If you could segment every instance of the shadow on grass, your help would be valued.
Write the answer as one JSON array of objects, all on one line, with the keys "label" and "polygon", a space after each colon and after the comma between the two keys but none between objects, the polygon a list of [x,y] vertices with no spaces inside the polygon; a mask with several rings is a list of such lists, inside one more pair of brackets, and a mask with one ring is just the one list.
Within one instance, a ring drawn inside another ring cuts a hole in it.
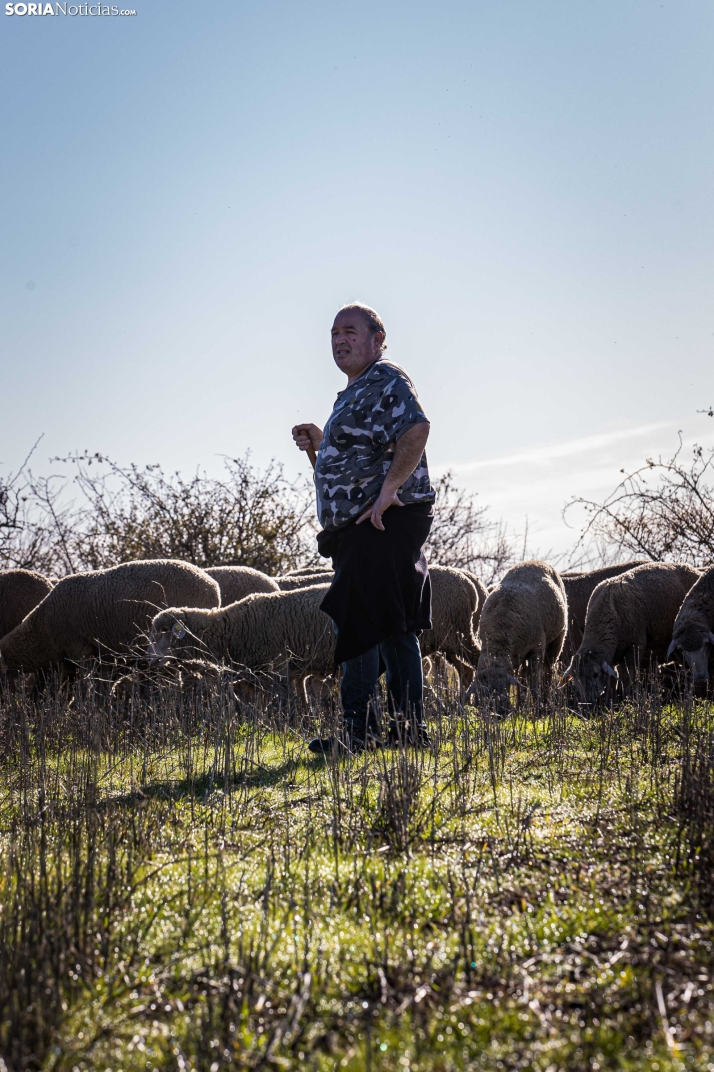
[{"label": "shadow on grass", "polygon": [[290,759],[275,767],[267,767],[255,762],[251,771],[226,780],[222,773],[204,772],[197,776],[152,782],[138,786],[129,792],[102,800],[97,805],[98,810],[118,806],[131,807],[153,800],[170,801],[193,800],[204,801],[214,792],[250,788],[271,788],[290,778],[300,769],[320,771],[325,766],[323,758],[310,756],[307,761]]}]

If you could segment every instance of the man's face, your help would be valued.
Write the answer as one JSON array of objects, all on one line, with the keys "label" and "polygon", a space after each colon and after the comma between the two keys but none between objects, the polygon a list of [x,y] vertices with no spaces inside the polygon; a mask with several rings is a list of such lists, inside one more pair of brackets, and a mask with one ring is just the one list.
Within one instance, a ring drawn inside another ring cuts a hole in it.
[{"label": "man's face", "polygon": [[346,311],[338,314],[334,321],[331,334],[333,358],[338,367],[348,376],[348,382],[354,379],[378,358],[383,336],[380,331],[371,336],[366,319],[358,312]]}]

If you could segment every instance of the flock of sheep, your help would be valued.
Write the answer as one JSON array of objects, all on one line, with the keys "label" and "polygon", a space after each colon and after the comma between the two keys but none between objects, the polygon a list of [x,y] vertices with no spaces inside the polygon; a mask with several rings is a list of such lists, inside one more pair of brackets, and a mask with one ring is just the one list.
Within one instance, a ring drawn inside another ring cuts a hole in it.
[{"label": "flock of sheep", "polygon": [[587,572],[559,573],[544,562],[527,562],[513,567],[489,595],[481,615],[478,638],[480,649],[476,679],[483,690],[494,697],[496,710],[502,713],[508,710],[510,685],[521,685],[516,673],[524,668],[535,703],[549,686],[556,663],[564,657],[570,661],[562,680],[571,683],[577,701],[592,706],[611,694],[615,685],[625,695],[634,682],[648,676],[653,664],[661,665],[677,653],[691,671],[696,686],[708,684],[710,651],[714,655],[714,567],[702,572],[687,565],[631,562]]},{"label": "flock of sheep", "polygon": [[[465,689],[501,715],[509,711],[512,686],[528,693],[536,707],[549,689],[557,662],[570,660],[561,679],[580,703],[593,705],[616,689],[623,693],[637,676],[676,656],[691,672],[695,686],[707,687],[714,653],[714,567],[701,571],[686,565],[630,562],[594,571],[559,573],[545,562],[529,561],[514,566],[490,591],[469,571],[437,565],[430,566],[434,626],[419,637],[423,658],[443,658],[455,668]],[[180,560],[147,560],[70,576],[56,582],[30,570],[0,572],[0,671],[11,683],[19,674],[71,676],[88,663],[139,653],[152,663],[177,662],[227,665],[252,674],[275,672],[304,687],[308,678],[327,680],[335,673],[333,622],[319,609],[332,575],[328,569],[298,570],[275,579],[248,567],[225,566],[204,570]]]}]

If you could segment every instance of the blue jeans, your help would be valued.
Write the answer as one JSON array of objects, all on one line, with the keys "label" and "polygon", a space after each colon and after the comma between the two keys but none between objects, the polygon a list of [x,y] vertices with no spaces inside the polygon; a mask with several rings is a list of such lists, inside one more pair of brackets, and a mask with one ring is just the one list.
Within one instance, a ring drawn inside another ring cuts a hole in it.
[{"label": "blue jeans", "polygon": [[403,632],[391,636],[362,654],[342,663],[343,675],[341,685],[341,693],[346,729],[360,738],[368,731],[377,731],[381,729],[377,715],[380,656],[386,670],[388,708],[393,730],[408,723],[415,727],[423,726],[423,679],[421,655],[418,639],[414,632]]}]

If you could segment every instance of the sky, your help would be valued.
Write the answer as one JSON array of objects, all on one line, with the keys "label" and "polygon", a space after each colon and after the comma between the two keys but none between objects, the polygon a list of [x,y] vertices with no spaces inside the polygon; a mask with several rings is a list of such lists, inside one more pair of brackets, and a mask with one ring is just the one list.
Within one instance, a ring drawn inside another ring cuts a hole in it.
[{"label": "sky", "polygon": [[72,450],[102,451],[122,462],[160,462],[171,469],[218,471],[221,456],[250,452],[259,466],[276,457],[292,475],[306,470],[289,434],[295,421],[324,422],[343,380],[330,355],[329,331],[336,308],[355,298],[376,307],[386,323],[390,358],[408,369],[432,425],[428,454],[435,475],[448,469],[516,534],[528,530],[528,550],[564,555],[578,534],[560,516],[571,496],[603,497],[616,485],[620,469],[675,448],[680,429],[686,442],[714,442],[714,421],[697,412],[714,403],[713,182],[714,10],[709,0],[507,0],[410,1],[135,0],[135,17],[0,15],[2,199],[0,205],[0,473],[17,465],[41,433],[34,467]]}]

